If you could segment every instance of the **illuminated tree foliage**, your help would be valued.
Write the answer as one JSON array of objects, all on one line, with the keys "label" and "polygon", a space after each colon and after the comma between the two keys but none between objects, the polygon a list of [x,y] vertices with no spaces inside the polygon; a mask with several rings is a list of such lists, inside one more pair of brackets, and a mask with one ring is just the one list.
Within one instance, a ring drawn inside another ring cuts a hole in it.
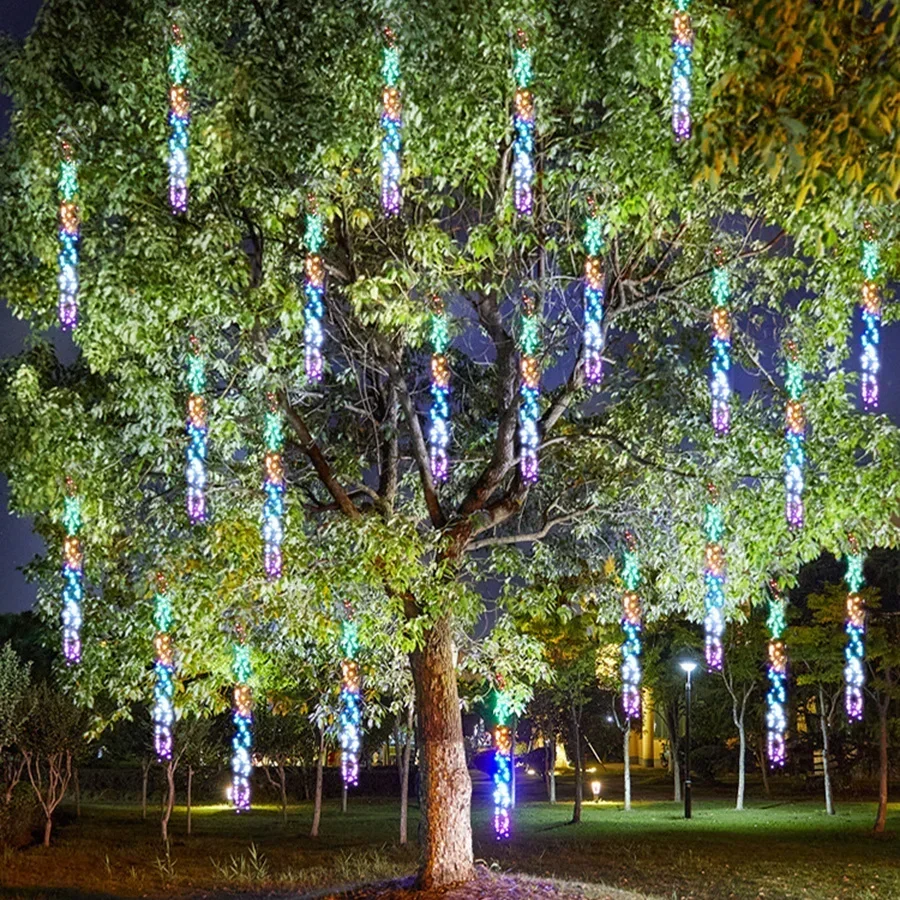
[{"label": "illuminated tree foliage", "polygon": [[[250,692],[259,700],[297,642],[336,642],[336,608],[351,594],[360,652],[387,643],[409,654],[421,724],[426,886],[462,880],[473,874],[468,779],[459,718],[454,647],[479,645],[470,635],[488,578],[523,576],[532,588],[502,593],[501,607],[532,616],[546,603],[539,576],[573,577],[602,570],[603,536],[631,526],[640,537],[642,570],[655,573],[645,620],[676,611],[702,622],[704,537],[697,520],[709,481],[719,488],[729,587],[721,612],[725,620],[778,569],[787,578],[823,545],[839,551],[849,528],[866,548],[893,542],[899,438],[888,419],[856,409],[857,375],[844,373],[859,293],[859,221],[864,214],[879,236],[885,283],[899,266],[892,202],[900,179],[891,149],[900,104],[889,72],[898,65],[895,10],[881,4],[856,14],[842,4],[768,3],[691,9],[691,138],[672,139],[672,8],[540,0],[399,0],[389,23],[369,0],[279,4],[184,0],[177,21],[190,64],[190,205],[174,217],[169,206],[169,4],[160,0],[47,1],[24,47],[3,46],[3,78],[16,107],[0,164],[0,292],[38,334],[57,323],[59,129],[78,134],[80,324],[72,334],[78,361],[63,367],[41,342],[3,368],[0,431],[14,512],[32,517],[53,553],[43,568],[42,613],[59,623],[64,474],[77,480],[85,524],[82,663],[60,674],[82,700],[121,716],[130,703],[152,697],[153,571],[165,571],[173,604],[177,707],[230,707],[235,626],[245,628]],[[772,323],[791,327],[807,378],[806,528],[792,535],[783,516],[784,373],[771,345]],[[750,379],[730,396],[731,438],[716,441],[709,421],[710,253],[718,245],[728,261],[732,364]],[[603,383],[588,396],[582,359],[584,202],[593,195],[604,238]],[[454,415],[447,481],[432,468],[430,299],[437,291],[449,312]],[[269,390],[284,421],[281,578],[266,579],[259,486],[266,451],[260,413]],[[384,209],[383,27],[394,27],[402,58],[402,157]],[[189,335],[203,348],[203,477],[189,506],[185,478]],[[530,55],[528,114],[531,215],[515,216],[527,179],[515,177],[516,30],[522,28]],[[313,286],[327,283],[327,309],[305,291],[307,254],[320,257]],[[529,394],[525,455],[520,444],[520,388],[540,375],[540,393]],[[316,195],[324,242],[304,240],[309,191]],[[533,297],[540,340],[522,328],[522,295]],[[622,617],[620,594],[597,608],[610,623]],[[896,316],[886,290],[880,325],[887,330]],[[325,346],[323,382],[307,349]],[[520,638],[511,630],[503,651],[514,658]]]}]

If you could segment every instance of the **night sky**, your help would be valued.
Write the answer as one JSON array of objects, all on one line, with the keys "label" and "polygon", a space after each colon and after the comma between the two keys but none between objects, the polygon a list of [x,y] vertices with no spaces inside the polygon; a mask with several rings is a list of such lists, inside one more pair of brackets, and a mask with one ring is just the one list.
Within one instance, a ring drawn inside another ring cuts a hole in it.
[{"label": "night sky", "polygon": [[[26,582],[19,569],[43,549],[43,542],[31,532],[30,523],[7,514],[8,487],[4,478],[0,475],[0,613],[25,610],[34,602],[35,588]],[[881,393],[883,410],[896,421],[900,421],[900,368],[896,362],[900,355],[900,328],[893,327],[883,330]],[[18,39],[24,38],[33,25],[41,0],[0,0],[0,30],[11,34]],[[0,358],[19,353],[28,337],[28,326],[12,317],[3,302],[0,306]],[[49,335],[57,345],[63,359],[70,359],[73,351],[69,339],[56,334]],[[9,99],[0,94],[0,134],[6,134],[10,106]],[[745,385],[739,375],[735,387],[739,390]],[[857,315],[856,332],[857,341],[860,328]]]}]

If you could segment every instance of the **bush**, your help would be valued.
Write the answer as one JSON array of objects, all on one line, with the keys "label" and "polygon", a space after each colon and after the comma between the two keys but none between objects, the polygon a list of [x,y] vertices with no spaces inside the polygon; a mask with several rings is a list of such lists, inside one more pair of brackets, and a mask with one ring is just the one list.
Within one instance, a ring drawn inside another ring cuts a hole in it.
[{"label": "bush", "polygon": [[20,783],[13,793],[11,801],[7,806],[0,796],[0,846],[17,849],[30,844],[34,838],[34,834],[43,824],[43,813],[31,787],[26,783]]}]

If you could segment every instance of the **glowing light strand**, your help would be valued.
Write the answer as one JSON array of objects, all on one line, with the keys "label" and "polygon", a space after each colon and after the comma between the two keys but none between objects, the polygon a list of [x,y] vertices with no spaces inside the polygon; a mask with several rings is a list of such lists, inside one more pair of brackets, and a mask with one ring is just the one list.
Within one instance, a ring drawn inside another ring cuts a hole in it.
[{"label": "glowing light strand", "polygon": [[62,613],[63,653],[66,663],[70,665],[80,663],[82,654],[81,630],[82,622],[82,607],[84,594],[83,552],[79,534],[82,527],[81,506],[75,482],[67,476],[64,501],[63,522],[66,534],[63,546],[63,570]]},{"label": "glowing light strand", "polygon": [[786,369],[785,386],[788,396],[785,415],[785,431],[786,449],[784,458],[785,472],[785,514],[789,527],[793,530],[798,530],[803,527],[805,516],[803,493],[804,489],[804,471],[806,460],[805,444],[806,430],[806,416],[802,397],[805,389],[803,371],[796,345],[792,340],[786,344]]},{"label": "glowing light strand", "polygon": [[784,766],[786,759],[785,737],[787,725],[786,710],[787,653],[783,637],[786,625],[785,612],[785,600],[774,581],[769,582],[769,607],[767,625],[769,631],[767,672],[769,683],[766,699],[767,755],[770,767],[777,768]]},{"label": "glowing light strand", "polygon": [[504,679],[497,675],[498,687],[495,706],[495,718],[497,723],[494,732],[494,773],[493,777],[494,791],[494,829],[497,840],[504,840],[510,838],[510,810],[512,802],[512,734],[509,722],[512,715],[512,711],[509,699],[502,689]]},{"label": "glowing light strand", "polygon": [[269,408],[265,415],[264,438],[266,450],[264,460],[265,477],[262,534],[264,545],[264,566],[268,580],[276,580],[282,575],[282,557],[283,523],[285,503],[285,478],[282,452],[284,441],[282,418],[274,395],[268,394]]},{"label": "glowing light strand", "polygon": [[530,88],[533,79],[532,52],[528,45],[527,34],[521,29],[517,29],[516,34],[517,46],[514,50],[513,72],[516,85],[513,118],[514,137],[512,170],[515,210],[520,215],[531,215],[533,207],[535,112],[534,95]]},{"label": "glowing light strand", "polygon": [[623,635],[621,676],[622,684],[623,710],[626,719],[639,718],[641,713],[641,697],[640,693],[641,677],[640,657],[641,653],[642,614],[641,603],[637,590],[641,580],[641,576],[635,538],[630,532],[625,532],[626,547],[623,554],[622,580],[624,584],[622,625]]},{"label": "glowing light strand", "polygon": [[187,362],[187,380],[190,393],[188,400],[188,415],[186,428],[188,439],[186,454],[187,512],[192,525],[205,521],[207,515],[206,490],[207,479],[206,462],[208,447],[208,429],[206,404],[204,394],[206,386],[205,361],[197,338],[192,335],[190,339],[191,350]]},{"label": "glowing light strand", "polygon": [[601,254],[604,248],[602,229],[603,225],[594,203],[590,201],[590,211],[585,223],[585,235],[584,242],[587,255],[584,266],[584,354],[585,378],[588,385],[597,386],[602,380],[603,319],[605,292],[605,279]]},{"label": "glowing light strand", "polygon": [[731,424],[730,396],[731,392],[730,374],[731,366],[731,322],[729,306],[730,292],[729,273],[724,264],[724,255],[720,248],[716,248],[712,280],[713,307],[711,316],[712,332],[711,344],[712,348],[712,356],[710,376],[711,417],[714,430],[720,437],[729,433]]},{"label": "glowing light strand", "polygon": [[675,0],[675,8],[673,16],[673,34],[672,41],[673,59],[671,76],[672,116],[672,127],[675,141],[679,143],[689,140],[692,133],[692,124],[690,107],[692,98],[691,86],[692,66],[692,55],[694,34],[688,9],[691,0]]},{"label": "glowing light strand", "polygon": [[249,811],[251,804],[251,791],[250,778],[252,770],[253,721],[252,710],[252,691],[249,682],[252,673],[249,646],[244,642],[242,630],[239,634],[239,642],[234,645],[233,670],[234,685],[233,694],[233,719],[234,731],[232,739],[232,758],[231,762],[232,774],[231,801],[237,813]]},{"label": "glowing light strand", "polygon": [[304,338],[305,344],[305,370],[308,379],[313,382],[321,382],[323,375],[324,364],[323,357],[324,335],[323,324],[324,312],[325,276],[324,264],[320,252],[324,242],[324,229],[323,222],[316,199],[313,195],[309,195],[304,238],[307,250],[305,261],[304,293],[306,298]]},{"label": "glowing light strand", "polygon": [[156,593],[154,597],[153,622],[156,630],[154,641],[155,658],[154,663],[155,682],[154,689],[154,705],[152,711],[155,752],[159,761],[166,761],[172,758],[172,732],[174,721],[174,678],[175,668],[173,639],[170,632],[173,616],[172,604],[168,592],[167,581],[162,573],[156,573]]},{"label": "glowing light strand", "polygon": [[361,718],[360,671],[356,658],[359,647],[357,625],[348,606],[346,617],[342,620],[340,641],[343,659],[341,664],[342,678],[340,697],[340,721],[341,767],[343,782],[347,788],[358,786],[359,774],[359,757],[361,742]]},{"label": "glowing light strand", "polygon": [[711,484],[707,486],[708,498],[704,513],[703,529],[706,540],[704,571],[706,616],[704,621],[705,637],[705,654],[707,666],[714,670],[721,670],[723,662],[722,636],[724,632],[725,572],[725,552],[722,540],[725,530],[723,516],[716,487]]},{"label": "glowing light strand", "polygon": [[860,304],[863,327],[860,361],[861,371],[861,399],[865,410],[876,410],[879,402],[880,337],[881,319],[881,290],[877,280],[881,269],[880,248],[874,228],[870,222],[865,222],[862,249],[861,267],[864,278],[861,290]]},{"label": "glowing light strand", "polygon": [[399,53],[394,32],[387,27],[383,31],[385,40],[381,72],[383,81],[381,125],[383,133],[381,143],[381,201],[384,214],[390,217],[399,214],[402,199],[400,185],[402,136],[402,101],[399,87],[400,73]]},{"label": "glowing light strand", "polygon": [[430,331],[430,340],[432,349],[431,364],[431,402],[429,435],[431,472],[435,481],[441,483],[449,478],[449,448],[451,435],[450,418],[450,371],[447,353],[450,341],[446,309],[442,298],[436,295],[431,300]]},{"label": "glowing light strand", "polygon": [[189,93],[187,84],[188,72],[187,50],[181,30],[177,22],[171,25],[172,39],[170,46],[168,71],[170,80],[169,95],[169,119],[170,133],[168,142],[169,198],[170,207],[173,214],[185,214],[188,209],[188,182],[189,168],[188,153],[191,110]]},{"label": "glowing light strand", "polygon": [[58,186],[59,202],[58,303],[58,316],[61,328],[66,331],[74,329],[78,322],[80,216],[77,200],[79,189],[76,163],[73,157],[71,145],[63,140]]},{"label": "glowing light strand", "polygon": [[520,406],[519,410],[520,476],[525,484],[533,484],[537,482],[539,474],[539,461],[538,456],[540,411],[539,406],[540,384],[540,367],[537,355],[540,346],[539,321],[535,300],[526,294],[522,299],[521,333],[520,338],[522,355],[520,361]]},{"label": "glowing light strand", "polygon": [[860,552],[856,538],[851,534],[849,538],[851,550],[847,557],[847,565],[845,580],[849,589],[846,604],[846,616],[845,629],[847,636],[844,673],[845,687],[845,709],[848,720],[852,722],[862,720],[864,705],[863,690],[865,682],[864,667],[865,604],[860,592],[864,584],[863,566],[866,556]]}]

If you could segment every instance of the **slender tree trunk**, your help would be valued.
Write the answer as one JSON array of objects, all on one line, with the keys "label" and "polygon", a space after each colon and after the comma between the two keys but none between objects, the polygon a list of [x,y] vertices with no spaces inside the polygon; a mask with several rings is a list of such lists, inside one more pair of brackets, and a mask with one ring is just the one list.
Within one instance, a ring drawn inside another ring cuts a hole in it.
[{"label": "slender tree trunk", "polygon": [[431,889],[470,880],[474,875],[471,817],[471,780],[467,769],[456,673],[454,667],[450,619],[445,617],[437,621],[425,632],[423,646],[410,655],[416,694],[416,706],[422,737],[420,765],[421,798],[425,823],[424,857],[418,878],[420,889]]},{"label": "slender tree trunk", "polygon": [[742,708],[740,719],[738,726],[739,738],[739,755],[738,780],[736,806],[736,810],[740,811],[744,809],[746,778],[746,731],[744,721],[744,711]]},{"label": "slender tree trunk", "polygon": [[516,796],[515,753],[516,739],[517,719],[514,719],[512,728],[510,752],[510,786],[511,808],[515,810],[516,804]]},{"label": "slender tree trunk", "polygon": [[401,754],[399,743],[397,745],[397,758],[399,766],[400,784],[400,845],[406,845],[408,838],[408,805],[409,783],[409,771],[412,746],[412,732],[414,712],[411,705],[408,710],[407,729]]},{"label": "slender tree trunk", "polygon": [[829,759],[829,721],[823,688],[820,684],[818,691],[820,714],[820,727],[822,739],[823,774],[826,811],[827,815],[835,815],[832,790]]},{"label": "slender tree trunk", "polygon": [[877,815],[874,830],[877,834],[885,831],[888,799],[888,777],[889,773],[888,754],[888,716],[889,698],[885,698],[879,704],[879,794]]},{"label": "slender tree trunk", "polygon": [[73,772],[74,789],[76,806],[76,818],[80,818],[81,812],[81,798],[79,774],[79,770],[77,766],[75,766]]},{"label": "slender tree trunk", "polygon": [[577,712],[577,705],[573,703],[572,709],[573,742],[575,778],[575,799],[571,824],[581,823],[583,798],[583,770],[581,748],[580,723],[580,717]]},{"label": "slender tree trunk", "polygon": [[322,806],[323,780],[323,772],[325,756],[325,736],[324,731],[320,731],[320,739],[318,756],[316,766],[313,819],[310,834],[312,838],[318,838]]},{"label": "slender tree trunk", "polygon": [[188,835],[192,835],[192,788],[193,768],[192,764],[188,764],[187,771],[186,798],[186,830]]},{"label": "slender tree trunk", "polygon": [[343,783],[342,787],[341,800],[341,812],[346,814],[348,803],[348,792],[347,785]]},{"label": "slender tree trunk", "polygon": [[175,764],[174,760],[169,760],[166,766],[167,793],[161,821],[162,842],[168,842],[168,826],[174,806],[175,798],[175,784],[174,780],[175,768]]},{"label": "slender tree trunk", "polygon": [[149,774],[151,762],[149,758],[145,758],[141,760],[142,774],[142,819],[146,821],[147,815],[147,806],[148,786]]},{"label": "slender tree trunk", "polygon": [[551,738],[550,761],[549,760],[550,783],[549,800],[551,804],[556,804],[557,799],[555,767],[556,761],[556,734],[554,733]]},{"label": "slender tree trunk", "polygon": [[768,770],[765,745],[762,735],[759,735],[755,747],[755,755],[760,771],[765,794],[767,798],[771,798],[771,792],[768,774]]},{"label": "slender tree trunk", "polygon": [[673,776],[674,791],[673,802],[682,802],[682,794],[681,767],[679,756],[680,748],[680,737],[679,733],[680,723],[679,708],[677,703],[668,703],[665,708],[664,713],[669,734],[669,745],[671,765],[671,772]]},{"label": "slender tree trunk", "polygon": [[682,790],[681,767],[680,760],[678,756],[678,751],[680,748],[676,745],[672,754],[673,768],[674,792],[673,801],[679,803],[682,801]]},{"label": "slender tree trunk", "polygon": [[623,772],[624,776],[624,807],[625,811],[631,811],[631,784],[630,761],[630,720],[626,720],[626,724],[623,733],[624,768]]},{"label": "slender tree trunk", "polygon": [[52,818],[48,815],[45,821],[43,843],[43,847],[50,847],[50,842],[52,827]]},{"label": "slender tree trunk", "polygon": [[279,778],[280,795],[281,799],[282,817],[283,823],[286,827],[288,819],[287,806],[286,781],[286,773],[284,764],[280,762],[276,765]]}]

